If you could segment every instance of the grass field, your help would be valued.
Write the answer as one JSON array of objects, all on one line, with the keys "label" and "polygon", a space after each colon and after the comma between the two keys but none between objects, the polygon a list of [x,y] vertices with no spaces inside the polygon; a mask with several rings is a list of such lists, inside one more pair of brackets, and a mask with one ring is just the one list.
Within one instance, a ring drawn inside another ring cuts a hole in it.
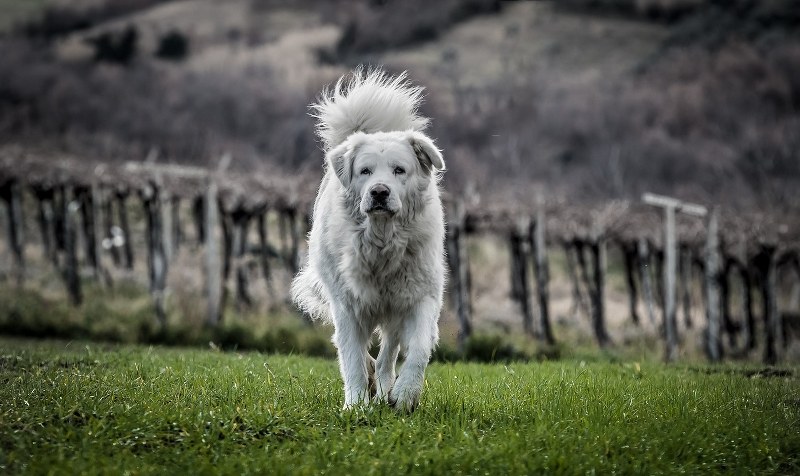
[{"label": "grass field", "polygon": [[0,346],[0,473],[225,474],[305,474],[328,472],[336,474],[461,473],[465,474],[594,473],[751,473],[798,474],[800,468],[800,384],[796,368],[762,369],[754,367],[667,367],[657,364],[568,361],[509,364],[432,364],[420,407],[413,415],[399,415],[384,406],[342,413],[341,387],[335,361],[303,357],[59,341],[2,340]]}]

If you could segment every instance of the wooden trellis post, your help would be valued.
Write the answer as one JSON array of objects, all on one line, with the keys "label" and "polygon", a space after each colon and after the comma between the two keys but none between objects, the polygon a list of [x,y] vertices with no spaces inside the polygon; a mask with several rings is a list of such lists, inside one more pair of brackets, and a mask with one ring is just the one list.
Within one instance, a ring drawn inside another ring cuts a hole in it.
[{"label": "wooden trellis post", "polygon": [[606,253],[606,249],[605,242],[595,236],[589,245],[593,260],[594,281],[593,306],[593,326],[601,347],[611,344],[611,339],[607,332],[605,321],[604,292],[605,287]]},{"label": "wooden trellis post", "polygon": [[165,260],[172,263],[175,253],[175,245],[173,231],[173,216],[171,208],[172,198],[170,194],[165,191],[162,187],[159,187],[159,211],[162,228],[161,233],[162,246],[164,251]]},{"label": "wooden trellis post", "polygon": [[78,200],[69,200],[66,195],[66,190],[63,197],[65,201],[63,222],[64,230],[63,228],[64,251],[65,253],[63,274],[69,296],[73,305],[80,305],[82,301],[81,283],[79,275],[77,252],[78,216],[80,205]]},{"label": "wooden trellis post", "polygon": [[108,250],[111,256],[114,266],[118,268],[121,264],[120,247],[124,238],[121,235],[121,228],[114,226],[113,201],[111,197],[110,191],[106,190],[102,197],[102,206],[103,232],[101,235],[103,238],[103,248]]},{"label": "wooden trellis post", "polygon": [[201,245],[205,243],[205,210],[204,212],[205,195],[197,195],[192,201],[192,217],[195,228],[196,245]]},{"label": "wooden trellis post", "polygon": [[38,221],[40,232],[42,236],[42,243],[45,255],[57,270],[58,268],[58,248],[56,238],[54,200],[54,191],[52,187],[40,186],[34,186],[33,191],[38,203]]},{"label": "wooden trellis post", "polygon": [[278,223],[281,246],[281,256],[285,265],[289,266],[290,243],[288,215],[284,209],[278,210]]},{"label": "wooden trellis post", "polygon": [[539,331],[542,339],[547,343],[552,345],[556,342],[553,334],[549,316],[549,295],[548,291],[549,275],[549,265],[547,260],[546,237],[545,238],[546,226],[543,199],[539,195],[535,222],[531,223],[531,229],[529,233],[531,239],[534,252],[534,271],[537,284],[537,291],[539,307]]},{"label": "wooden trellis post", "polygon": [[639,264],[640,281],[645,301],[648,318],[651,324],[656,325],[652,280],[649,267],[651,262],[651,255],[648,242],[646,238],[640,237],[637,244],[637,252]]},{"label": "wooden trellis post", "polygon": [[664,259],[663,276],[664,290],[663,294],[664,302],[664,326],[666,342],[665,360],[669,362],[674,361],[677,357],[676,293],[677,250],[675,224],[675,212],[679,211],[694,216],[703,217],[707,213],[705,207],[698,205],[686,203],[672,198],[651,194],[644,194],[643,201],[647,204],[664,208]]},{"label": "wooden trellis post", "polygon": [[[601,241],[600,233],[594,229],[590,241],[575,240],[574,245],[576,249],[579,266],[584,283],[589,295],[591,306],[591,318],[592,328],[599,346],[605,347],[611,344],[611,340],[606,329],[605,322],[604,296],[605,272],[604,245]],[[590,276],[586,257],[584,253],[586,248],[590,252],[592,271]]]},{"label": "wooden trellis post", "polygon": [[127,199],[129,192],[125,189],[118,189],[115,194],[116,198],[117,209],[119,224],[122,233],[124,265],[126,269],[131,270],[134,268],[134,259],[133,248],[128,217],[127,204]]},{"label": "wooden trellis post", "polygon": [[530,253],[530,245],[524,237],[529,234],[529,224],[526,218],[517,224],[512,230],[509,237],[511,268],[512,272],[511,278],[512,292],[512,298],[519,302],[522,313],[523,321],[523,329],[529,335],[536,337],[541,337],[534,326],[533,311],[531,306],[529,277],[528,274],[528,265]]},{"label": "wooden trellis post", "polygon": [[154,301],[157,321],[163,326],[166,322],[165,298],[166,290],[166,280],[168,269],[168,262],[164,247],[164,232],[161,193],[156,183],[151,183],[141,192],[147,223],[148,266],[150,281],[150,291]]},{"label": "wooden trellis post", "polygon": [[172,196],[170,202],[170,221],[171,219],[170,237],[172,244],[172,249],[174,254],[177,253],[184,240],[184,234],[180,218],[180,211],[181,199],[177,196]]},{"label": "wooden trellis post", "polygon": [[204,204],[205,217],[204,221],[206,282],[207,310],[206,322],[208,326],[216,327],[221,321],[222,284],[220,280],[222,269],[220,257],[220,251],[215,228],[219,222],[218,195],[218,185],[214,177],[209,177],[205,195]]},{"label": "wooden trellis post", "polygon": [[742,305],[743,313],[745,317],[744,322],[744,339],[743,347],[746,352],[752,351],[756,347],[755,330],[755,317],[753,311],[752,286],[752,281],[748,265],[746,262],[739,270],[742,287]]},{"label": "wooden trellis post", "polygon": [[581,310],[589,317],[590,311],[581,290],[580,281],[577,270],[576,256],[579,251],[574,241],[563,241],[562,247],[565,257],[567,270],[571,284],[572,296],[572,302],[570,312],[571,319],[578,319],[578,315]]},{"label": "wooden trellis post", "polygon": [[706,335],[707,339],[706,348],[709,359],[713,362],[719,361],[721,357],[721,345],[719,333],[720,325],[720,311],[719,290],[717,286],[720,265],[718,231],[718,219],[716,210],[712,210],[708,223],[705,259],[705,284],[707,315],[707,326]]},{"label": "wooden trellis post", "polygon": [[[521,277],[524,273],[524,266],[525,260],[522,254],[522,240],[521,233],[516,230],[512,230],[509,234],[509,268],[510,296],[512,300],[521,303],[525,294],[525,290],[523,287],[523,280]],[[525,311],[523,307],[523,322],[527,331],[529,325],[532,333],[532,324],[526,324]]]},{"label": "wooden trellis post", "polygon": [[777,276],[776,247],[772,245],[762,244],[759,251],[754,260],[758,270],[761,290],[765,337],[764,356],[764,363],[773,364],[778,361],[783,334],[777,303]]},{"label": "wooden trellis post", "polygon": [[621,247],[622,251],[625,270],[626,283],[628,291],[629,305],[629,312],[633,323],[638,326],[640,324],[640,320],[637,309],[638,297],[638,291],[635,278],[636,270],[636,252],[635,245],[628,243],[623,243]]},{"label": "wooden trellis post", "polygon": [[282,247],[282,255],[285,263],[292,275],[296,275],[299,270],[299,249],[301,230],[301,224],[297,216],[297,210],[293,208],[285,208],[279,212],[279,229],[281,237]]},{"label": "wooden trellis post", "polygon": [[93,261],[95,262],[95,270],[98,281],[102,285],[111,285],[111,278],[104,268],[102,258],[102,241],[104,235],[102,221],[102,203],[103,201],[99,183],[93,181],[90,190],[92,204],[91,211],[92,215],[91,228],[92,239],[90,240],[92,244]]},{"label": "wooden trellis post", "polygon": [[731,286],[730,275],[733,270],[734,266],[733,260],[729,257],[723,254],[722,263],[718,279],[718,284],[720,292],[721,316],[722,327],[728,338],[728,347],[732,350],[736,348],[736,330],[731,311]]},{"label": "wooden trellis post", "polygon": [[247,237],[249,228],[250,218],[249,214],[243,211],[233,212],[233,232],[232,236],[233,256],[236,284],[236,302],[238,307],[245,308],[252,307],[253,301],[248,288],[249,274],[247,268],[246,258],[247,248]]},{"label": "wooden trellis post", "polygon": [[84,250],[86,262],[92,270],[93,276],[100,281],[99,261],[98,242],[96,233],[97,229],[95,222],[96,215],[95,213],[94,194],[91,186],[80,186],[75,188],[76,199],[80,201],[81,205],[80,209]]},{"label": "wooden trellis post", "polygon": [[469,296],[469,280],[468,259],[465,241],[465,227],[466,215],[463,204],[459,202],[455,205],[453,219],[448,223],[447,232],[447,253],[449,261],[455,308],[459,323],[458,341],[459,347],[463,352],[464,344],[472,332]]},{"label": "wooden trellis post", "polygon": [[271,302],[275,303],[275,293],[272,278],[271,268],[269,262],[269,254],[270,252],[268,239],[267,212],[265,209],[262,213],[258,214],[257,221],[257,228],[259,239],[259,245],[260,249],[259,258],[259,262],[263,276]]},{"label": "wooden trellis post", "polygon": [[208,185],[206,190],[204,206],[205,216],[204,232],[206,240],[206,275],[207,297],[207,326],[217,326],[222,320],[222,308],[223,288],[221,280],[222,264],[220,258],[220,250],[216,235],[216,228],[219,224],[218,180],[230,163],[231,159],[230,154],[224,154],[221,159],[214,174],[207,176]]},{"label": "wooden trellis post", "polygon": [[4,201],[6,206],[7,226],[7,233],[10,249],[14,259],[16,279],[18,286],[24,281],[25,267],[23,225],[23,213],[21,191],[18,181],[12,180],[4,184],[0,189],[0,197]]},{"label": "wooden trellis post", "polygon": [[687,329],[692,328],[691,307],[691,299],[692,269],[692,254],[688,246],[681,246],[679,252],[680,261],[679,263],[680,285],[679,286],[684,317],[684,324]]}]

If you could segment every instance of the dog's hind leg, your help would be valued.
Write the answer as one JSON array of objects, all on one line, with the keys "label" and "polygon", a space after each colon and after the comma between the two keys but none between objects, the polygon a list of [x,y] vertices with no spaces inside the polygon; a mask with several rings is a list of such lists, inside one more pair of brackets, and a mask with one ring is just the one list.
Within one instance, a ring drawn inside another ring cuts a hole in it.
[{"label": "dog's hind leg", "polygon": [[367,352],[366,360],[366,364],[368,380],[369,396],[371,398],[375,398],[377,390],[376,369],[376,360]]},{"label": "dog's hind leg", "polygon": [[391,328],[389,329],[381,329],[381,344],[377,359],[376,374],[376,382],[377,386],[376,393],[373,397],[377,401],[386,401],[390,391],[396,380],[396,371],[395,367],[399,352],[399,330]]},{"label": "dog's hind leg", "polygon": [[376,375],[377,391],[374,397],[376,401],[386,401],[397,377],[395,370],[395,365],[397,362],[397,357],[400,352],[400,343],[399,334],[402,329],[387,328],[389,329],[381,329],[381,348],[378,352],[378,357],[376,369]]}]

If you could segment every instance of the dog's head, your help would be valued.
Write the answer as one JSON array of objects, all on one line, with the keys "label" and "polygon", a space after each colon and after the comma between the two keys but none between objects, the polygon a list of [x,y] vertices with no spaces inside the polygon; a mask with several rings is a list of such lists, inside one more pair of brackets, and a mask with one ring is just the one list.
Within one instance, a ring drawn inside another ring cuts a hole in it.
[{"label": "dog's head", "polygon": [[350,205],[363,216],[390,218],[398,215],[402,216],[409,204],[414,203],[440,171],[444,169],[444,162],[440,151],[426,135],[416,131],[403,131],[401,132],[383,132],[371,134],[359,133],[353,134],[327,154],[326,160],[342,184],[347,190],[351,201]]}]

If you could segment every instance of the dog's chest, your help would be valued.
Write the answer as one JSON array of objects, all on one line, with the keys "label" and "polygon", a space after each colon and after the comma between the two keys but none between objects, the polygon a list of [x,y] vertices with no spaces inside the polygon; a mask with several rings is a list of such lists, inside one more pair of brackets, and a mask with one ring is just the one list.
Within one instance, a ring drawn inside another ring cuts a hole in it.
[{"label": "dog's chest", "polygon": [[402,239],[388,242],[384,247],[375,247],[367,243],[355,248],[353,265],[349,274],[350,287],[356,300],[364,310],[390,314],[394,310],[411,307],[413,303],[424,295],[426,277],[425,268],[420,261],[419,255],[415,246]]}]

